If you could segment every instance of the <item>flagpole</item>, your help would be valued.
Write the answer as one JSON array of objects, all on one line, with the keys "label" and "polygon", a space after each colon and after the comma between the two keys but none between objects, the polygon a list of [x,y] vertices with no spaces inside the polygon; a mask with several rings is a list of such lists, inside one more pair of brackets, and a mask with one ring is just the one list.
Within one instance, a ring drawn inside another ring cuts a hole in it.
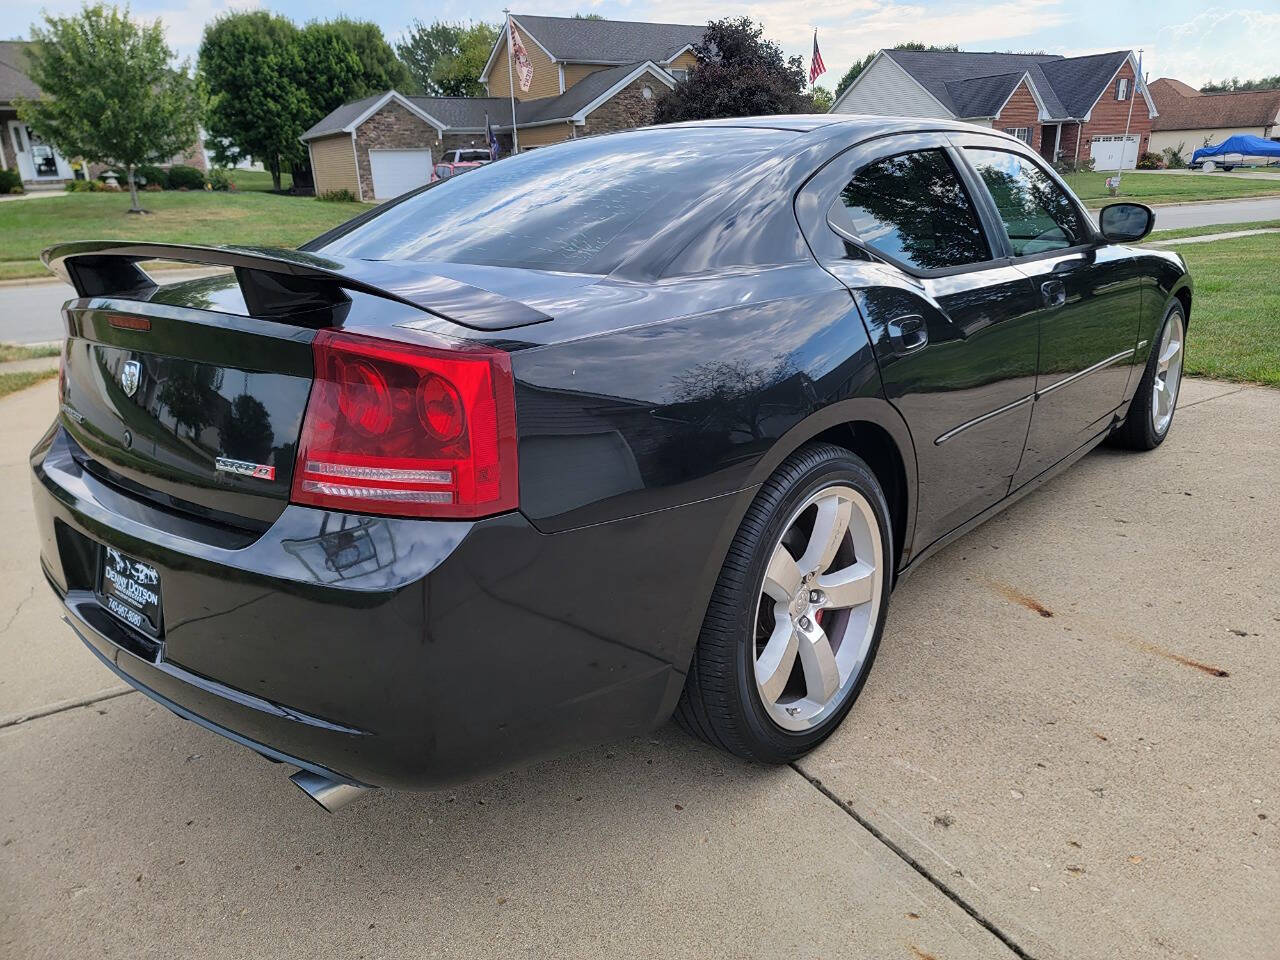
[{"label": "flagpole", "polygon": [[506,16],[506,29],[508,53],[509,90],[511,101],[512,132],[513,144],[513,155],[519,152],[518,134],[516,126],[516,103],[514,95],[514,86],[512,56],[512,29],[509,8],[503,8]]},{"label": "flagpole", "polygon": [[[1118,187],[1122,178],[1123,156],[1126,148],[1132,115],[1134,102],[1141,88],[1141,57],[1142,51],[1140,47],[1137,69],[1135,75],[1134,89],[1130,91],[1130,103],[1126,123],[1124,140],[1122,142],[1121,154],[1117,171],[1117,195],[1119,192]],[[1137,158],[1135,155],[1135,163]]]}]

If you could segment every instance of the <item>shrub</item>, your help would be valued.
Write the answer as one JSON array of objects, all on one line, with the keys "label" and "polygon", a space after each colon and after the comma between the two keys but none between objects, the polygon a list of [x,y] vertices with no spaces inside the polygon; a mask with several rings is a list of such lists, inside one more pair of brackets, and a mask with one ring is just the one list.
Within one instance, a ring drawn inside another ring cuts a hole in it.
[{"label": "shrub", "polygon": [[234,191],[236,187],[235,183],[229,171],[223,168],[215,168],[209,172],[208,182],[212,190],[219,191]]},{"label": "shrub", "polygon": [[95,180],[72,180],[66,184],[65,189],[69,192],[97,192],[104,189],[104,185]]},{"label": "shrub", "polygon": [[[162,189],[165,182],[165,171],[158,166],[150,165],[139,165],[134,172],[135,182],[140,186],[146,188],[155,185]],[[121,178],[121,183],[127,183],[127,175]]]},{"label": "shrub", "polygon": [[1165,166],[1161,154],[1146,151],[1137,159],[1136,166],[1137,169],[1150,170],[1161,169]]},{"label": "shrub", "polygon": [[1094,161],[1092,157],[1079,161],[1070,157],[1063,157],[1054,163],[1054,168],[1061,174],[1067,174],[1079,172],[1092,172],[1094,169]]},{"label": "shrub", "polygon": [[143,190],[149,192],[161,192],[164,188],[160,183],[154,182],[150,182],[142,187]]},{"label": "shrub", "polygon": [[343,188],[338,190],[329,191],[317,195],[316,199],[325,202],[357,202],[357,197],[349,190]]},{"label": "shrub", "polygon": [[183,165],[173,165],[168,171],[165,185],[169,189],[203,189],[205,184],[204,174],[196,168]]},{"label": "shrub", "polygon": [[8,169],[4,169],[0,171],[0,193],[6,194],[23,192],[21,177],[16,171]]},{"label": "shrub", "polygon": [[1185,141],[1182,141],[1176,146],[1167,147],[1163,149],[1162,154],[1165,164],[1168,169],[1185,169],[1187,166],[1187,159],[1182,155],[1186,147]]}]

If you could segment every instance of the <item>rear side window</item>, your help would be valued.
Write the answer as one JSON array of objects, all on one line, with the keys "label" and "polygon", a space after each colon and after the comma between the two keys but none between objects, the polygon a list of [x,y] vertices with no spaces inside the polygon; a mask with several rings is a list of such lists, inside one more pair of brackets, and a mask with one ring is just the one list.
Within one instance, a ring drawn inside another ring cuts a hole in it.
[{"label": "rear side window", "polygon": [[601,274],[611,272],[630,254],[729,175],[752,166],[793,134],[766,129],[660,128],[586,139],[509,157],[438,182],[325,244],[318,252],[375,260],[441,261]]},{"label": "rear side window", "polygon": [[992,258],[973,203],[945,151],[933,149],[905,153],[877,161],[860,170],[841,192],[841,199],[860,238],[875,250],[892,259],[926,272],[988,261]]},{"label": "rear side window", "polygon": [[976,169],[991,195],[1010,240],[1014,256],[1025,256],[1071,247],[1084,242],[1088,233],[1076,206],[1058,184],[1042,169],[1031,160],[1007,151],[966,148],[966,155]]}]

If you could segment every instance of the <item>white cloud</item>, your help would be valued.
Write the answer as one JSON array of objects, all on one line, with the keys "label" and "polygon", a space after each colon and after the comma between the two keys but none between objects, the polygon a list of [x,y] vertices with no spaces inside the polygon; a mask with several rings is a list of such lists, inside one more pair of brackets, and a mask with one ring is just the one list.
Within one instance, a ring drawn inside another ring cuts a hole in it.
[{"label": "white cloud", "polygon": [[[819,5],[810,0],[750,0],[746,4],[733,6],[732,15],[749,15],[764,26],[766,36],[778,42],[788,54],[800,53],[808,61],[815,26],[828,71],[823,81],[833,85],[853,61],[877,49],[908,41],[958,45],[968,49],[1003,49],[1036,48],[1042,45],[1029,39],[1039,31],[1066,23],[1067,15],[1060,0],[1005,0],[1001,2],[952,4],[940,9],[919,3],[902,3],[853,0]],[[697,22],[728,15],[725,6],[712,0],[650,0],[644,7],[645,18],[661,21]]]},{"label": "white cloud", "polygon": [[1185,22],[1162,27],[1157,32],[1156,41],[1145,62],[1152,77],[1167,76],[1195,85],[1236,76],[1243,79],[1273,75],[1280,71],[1276,53],[1280,48],[1280,13],[1261,9],[1240,9],[1211,7]]}]

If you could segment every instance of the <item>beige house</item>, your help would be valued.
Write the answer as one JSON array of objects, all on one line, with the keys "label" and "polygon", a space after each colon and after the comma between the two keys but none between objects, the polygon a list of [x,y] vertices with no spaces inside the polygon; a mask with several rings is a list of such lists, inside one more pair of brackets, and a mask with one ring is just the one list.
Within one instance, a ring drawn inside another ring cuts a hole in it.
[{"label": "beige house", "polygon": [[485,123],[492,125],[503,153],[540,147],[583,136],[651,124],[657,99],[676,84],[697,62],[691,50],[702,38],[704,26],[516,15],[511,18],[533,71],[526,91],[509,62],[508,28],[501,31],[480,78],[488,97],[414,97],[393,90],[341,106],[304,133],[318,194],[345,189],[365,201],[388,199],[429,182],[433,166],[451,151],[486,148]]},{"label": "beige house", "polygon": [[1267,139],[1280,140],[1280,90],[1215,93],[1206,94],[1178,80],[1162,78],[1151,83],[1149,88],[1159,110],[1159,117],[1153,121],[1150,150],[1158,152],[1168,147],[1180,148],[1185,159],[1189,160],[1193,152],[1203,146],[1218,143],[1235,134],[1248,134]]}]

